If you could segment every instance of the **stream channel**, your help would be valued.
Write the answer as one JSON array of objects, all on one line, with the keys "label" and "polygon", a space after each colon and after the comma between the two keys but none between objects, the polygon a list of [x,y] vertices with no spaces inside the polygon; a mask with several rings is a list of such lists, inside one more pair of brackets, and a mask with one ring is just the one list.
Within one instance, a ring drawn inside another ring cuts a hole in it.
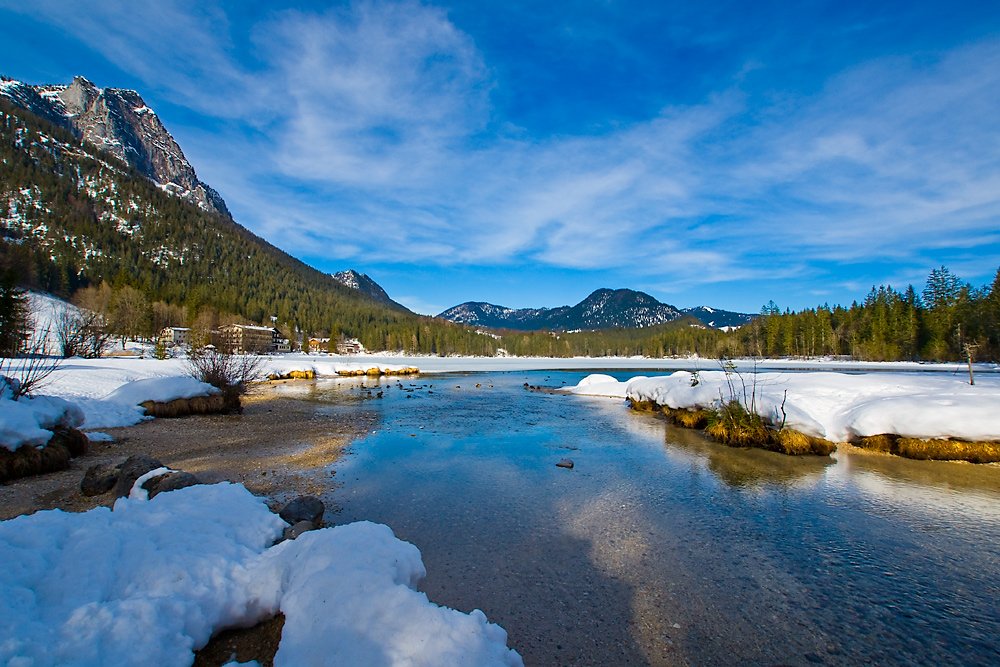
[{"label": "stream channel", "polygon": [[[905,460],[885,455],[836,453],[832,458],[796,457],[716,445],[698,432],[675,428],[656,416],[633,412],[619,401],[533,392],[522,385],[573,386],[588,373],[555,371],[424,375],[418,378],[346,379],[282,384],[279,395],[312,402],[318,415],[339,416],[355,410],[371,414],[373,425],[333,467],[327,520],[338,525],[364,519],[389,525],[398,537],[418,546],[429,574],[419,586],[433,602],[467,612],[477,608],[509,632],[509,643],[529,665],[848,665],[863,664],[1000,665],[1000,466]],[[573,470],[555,466],[563,458],[573,459]],[[641,374],[610,372],[621,380]]]}]

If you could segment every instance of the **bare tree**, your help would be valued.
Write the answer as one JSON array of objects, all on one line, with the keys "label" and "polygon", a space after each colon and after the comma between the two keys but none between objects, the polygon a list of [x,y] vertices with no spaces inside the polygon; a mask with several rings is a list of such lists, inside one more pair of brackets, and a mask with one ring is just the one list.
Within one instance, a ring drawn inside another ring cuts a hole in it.
[{"label": "bare tree", "polygon": [[60,348],[60,354],[65,358],[76,356],[87,358],[100,358],[111,345],[112,332],[104,317],[99,313],[81,309],[73,311],[65,310],[56,318],[56,335]]},{"label": "bare tree", "polygon": [[151,318],[151,309],[149,301],[141,291],[126,285],[116,291],[112,303],[116,331],[122,336],[122,342],[123,348],[127,339],[137,340],[141,337],[145,337],[149,333]]}]

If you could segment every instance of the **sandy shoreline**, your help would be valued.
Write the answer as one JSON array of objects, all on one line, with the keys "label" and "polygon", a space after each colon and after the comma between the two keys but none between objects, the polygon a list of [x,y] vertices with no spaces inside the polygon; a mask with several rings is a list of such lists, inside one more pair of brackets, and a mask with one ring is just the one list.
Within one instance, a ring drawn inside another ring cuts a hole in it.
[{"label": "sandy shoreline", "polygon": [[243,483],[253,494],[268,498],[273,505],[300,494],[318,495],[327,504],[329,513],[336,511],[330,498],[337,483],[327,467],[341,456],[350,442],[368,430],[375,416],[362,410],[335,417],[320,415],[301,400],[277,397],[274,385],[264,384],[256,387],[251,395],[244,397],[244,414],[196,416],[146,421],[134,426],[103,430],[114,438],[114,442],[91,442],[89,453],[72,461],[70,468],[64,471],[16,480],[0,486],[0,520],[49,509],[83,511],[112,502],[110,494],[88,498],[80,493],[79,485],[87,468],[98,463],[116,464],[133,454],[145,454],[160,460],[169,467],[193,473],[206,483],[227,481]]}]

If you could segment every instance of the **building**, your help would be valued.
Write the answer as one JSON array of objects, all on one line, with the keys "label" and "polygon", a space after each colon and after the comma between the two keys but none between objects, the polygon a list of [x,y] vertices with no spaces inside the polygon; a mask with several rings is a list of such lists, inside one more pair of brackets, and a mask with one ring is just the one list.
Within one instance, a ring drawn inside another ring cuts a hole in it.
[{"label": "building", "polygon": [[225,352],[240,354],[261,354],[266,353],[274,349],[274,332],[272,328],[258,326],[237,324],[231,324],[220,327],[220,349]]},{"label": "building", "polygon": [[272,328],[272,351],[279,353],[285,353],[290,352],[291,347],[289,342],[277,328]]},{"label": "building", "polygon": [[322,338],[314,337],[309,339],[308,343],[310,352],[326,351],[328,348],[330,338]]},{"label": "building", "polygon": [[191,329],[182,327],[166,327],[160,331],[159,342],[166,347],[185,347],[191,344]]},{"label": "building", "polygon": [[342,355],[353,354],[360,354],[364,349],[360,343],[360,342],[355,339],[349,339],[337,344],[337,353]]}]

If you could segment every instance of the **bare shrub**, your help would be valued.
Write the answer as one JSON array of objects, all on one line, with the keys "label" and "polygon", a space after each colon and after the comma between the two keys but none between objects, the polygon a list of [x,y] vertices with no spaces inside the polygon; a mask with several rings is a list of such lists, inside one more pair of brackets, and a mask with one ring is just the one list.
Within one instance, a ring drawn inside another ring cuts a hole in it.
[{"label": "bare shrub", "polygon": [[29,395],[46,383],[50,375],[58,368],[60,359],[49,357],[45,353],[49,331],[46,329],[42,334],[34,338],[18,356],[0,357],[0,375],[12,399],[16,401],[22,396]]},{"label": "bare shrub", "polygon": [[244,394],[249,384],[263,380],[266,357],[253,355],[244,355],[230,354],[210,349],[205,349],[191,353],[188,360],[188,371],[191,376],[222,390],[227,406],[233,409],[240,409],[239,395]]},{"label": "bare shrub", "polygon": [[111,338],[112,334],[104,316],[97,312],[85,310],[79,310],[73,311],[65,310],[58,315],[56,322],[56,335],[60,349],[60,354],[65,358],[76,356],[87,358],[100,358],[112,344]]}]

